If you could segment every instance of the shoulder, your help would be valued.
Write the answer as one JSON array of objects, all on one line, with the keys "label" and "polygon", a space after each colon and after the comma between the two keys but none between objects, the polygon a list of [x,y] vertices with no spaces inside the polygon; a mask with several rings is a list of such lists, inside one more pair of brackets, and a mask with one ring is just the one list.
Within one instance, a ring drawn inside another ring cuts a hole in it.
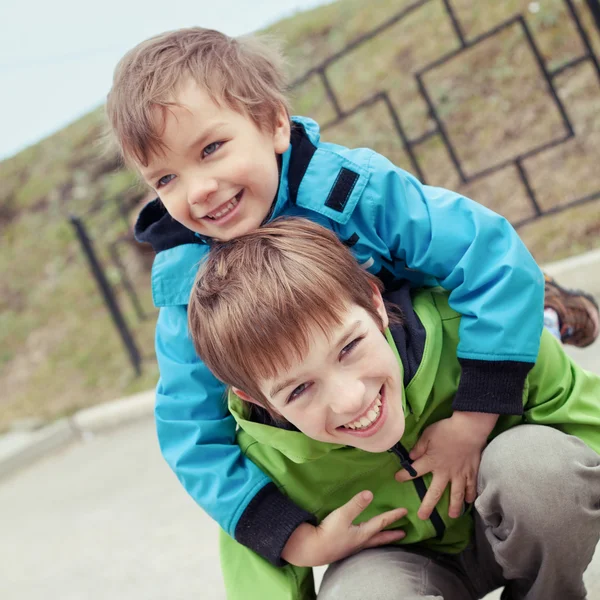
[{"label": "shoulder", "polygon": [[154,304],[158,307],[176,306],[187,306],[189,297],[198,269],[208,252],[209,248],[206,244],[188,243],[161,251],[156,255],[152,269],[151,282],[152,293]]},{"label": "shoulder", "polygon": [[[309,148],[303,148],[292,158],[288,180],[288,184],[295,193],[290,195],[292,205],[315,212],[340,225],[344,225],[349,222],[358,206],[362,205],[365,198],[376,194],[388,174],[396,170],[395,166],[383,156],[368,148],[360,148],[352,149],[332,143],[323,142],[319,140]],[[302,168],[295,171],[296,161],[303,162]],[[311,152],[308,161],[305,155]],[[297,155],[303,153],[303,157]]]}]

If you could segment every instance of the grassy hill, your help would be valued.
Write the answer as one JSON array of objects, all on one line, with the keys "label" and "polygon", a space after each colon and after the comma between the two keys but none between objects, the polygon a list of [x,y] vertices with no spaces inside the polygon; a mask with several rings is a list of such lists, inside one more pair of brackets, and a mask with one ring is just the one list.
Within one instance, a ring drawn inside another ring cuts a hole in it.
[{"label": "grassy hill", "polygon": [[[148,283],[148,261],[131,240],[127,224],[145,193],[133,174],[119,168],[117,157],[103,152],[99,141],[104,125],[101,107],[61,131],[0,164],[0,232],[3,242],[0,265],[0,429],[14,420],[36,414],[48,420],[86,406],[153,386],[157,372],[152,352],[153,316]],[[426,75],[424,80],[468,173],[477,171],[562,134],[562,125],[520,32],[512,27]],[[458,46],[441,0],[432,0],[333,64],[326,70],[342,109],[348,111],[378,90],[386,90],[410,138],[419,137],[431,127],[430,115],[416,88],[413,72]],[[544,210],[600,189],[600,172],[596,167],[600,153],[600,86],[589,60],[561,74],[555,81],[576,130],[576,138],[525,163]],[[267,30],[284,41],[293,80],[411,4],[397,0],[343,0],[278,22]],[[582,54],[581,42],[561,0],[545,0],[537,13],[528,12],[528,1],[478,2],[470,0],[452,0],[466,37],[471,39],[516,13],[523,13],[550,69]],[[462,186],[440,140],[433,136],[416,151],[429,183],[457,189],[518,222],[532,212],[513,167],[469,185]],[[524,227],[519,231],[539,262],[557,259],[600,245],[600,201],[568,210]],[[135,377],[68,222],[69,214],[83,215],[117,292],[126,317],[146,358],[142,377]],[[389,116],[381,102],[324,131],[324,139],[352,146],[366,145],[381,151],[403,167],[412,170],[408,156],[393,133]],[[293,91],[294,111],[326,123],[336,115],[316,74]],[[109,242],[120,239],[118,251],[150,317],[139,320],[122,285],[121,274],[109,258]],[[599,56],[600,39],[581,0],[576,4]]]}]

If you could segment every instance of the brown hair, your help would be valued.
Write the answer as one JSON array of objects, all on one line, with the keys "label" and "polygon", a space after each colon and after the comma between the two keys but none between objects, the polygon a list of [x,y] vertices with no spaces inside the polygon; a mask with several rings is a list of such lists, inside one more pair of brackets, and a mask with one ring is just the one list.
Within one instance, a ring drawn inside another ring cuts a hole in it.
[{"label": "brown hair", "polygon": [[274,377],[280,372],[289,368],[293,359],[302,359],[309,347],[311,330],[316,324],[327,336],[334,326],[342,323],[343,312],[351,305],[358,305],[368,312],[381,328],[382,322],[373,302],[374,285],[381,291],[382,282],[359,266],[349,251],[332,232],[321,226],[301,218],[281,218],[236,239],[214,245],[200,269],[191,293],[188,309],[189,328],[197,352],[214,374],[226,384],[237,387],[259,402],[273,414],[270,405],[259,389],[257,381]]},{"label": "brown hair", "polygon": [[[286,82],[282,66],[282,58],[273,41],[250,36],[233,38],[214,30],[195,27],[164,33],[142,42],[127,53],[120,61],[115,69],[112,88],[107,96],[106,112],[115,138],[125,160],[147,166],[152,154],[165,150],[161,138],[165,110],[176,104],[173,99],[179,85],[190,76],[204,89],[216,104],[223,103],[233,110],[246,114],[263,130],[270,130],[274,127],[278,113],[283,108],[290,114],[285,92]],[[155,108],[162,108],[163,123],[157,122]]]}]

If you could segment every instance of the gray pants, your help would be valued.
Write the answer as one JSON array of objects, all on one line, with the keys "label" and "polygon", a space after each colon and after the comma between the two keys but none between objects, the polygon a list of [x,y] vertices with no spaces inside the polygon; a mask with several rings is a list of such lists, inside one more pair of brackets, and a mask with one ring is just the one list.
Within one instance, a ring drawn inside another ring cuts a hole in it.
[{"label": "gray pants", "polygon": [[482,456],[478,482],[478,497],[475,503],[475,535],[469,547],[459,555],[452,556],[405,547],[385,547],[366,550],[330,566],[326,572],[318,596],[318,600],[409,600],[418,598],[453,600],[475,600],[504,585],[503,600],[577,600],[587,598],[582,576],[591,560],[600,535],[600,456],[578,439],[546,426],[522,425],[505,432],[489,444]]}]

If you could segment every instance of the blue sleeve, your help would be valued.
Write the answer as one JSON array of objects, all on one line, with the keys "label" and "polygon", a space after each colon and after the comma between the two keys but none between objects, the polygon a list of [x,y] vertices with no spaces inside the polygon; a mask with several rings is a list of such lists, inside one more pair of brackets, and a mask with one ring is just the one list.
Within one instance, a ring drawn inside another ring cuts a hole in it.
[{"label": "blue sleeve", "polygon": [[[280,563],[279,555],[289,536],[300,523],[314,520],[312,516],[296,506],[282,494],[264,473],[242,453],[236,442],[236,424],[227,407],[224,387],[197,356],[187,328],[187,312],[185,306],[168,306],[160,309],[156,331],[156,351],[160,374],[156,397],[155,417],[160,448],[165,459],[189,494],[228,534],[276,564]],[[268,531],[269,546],[265,546],[265,531]]]},{"label": "blue sleeve", "polygon": [[375,222],[375,230],[398,264],[433,276],[442,286],[450,291],[449,302],[453,309],[462,314],[457,354],[464,368],[457,398],[461,410],[480,410],[493,413],[473,395],[485,396],[508,378],[513,380],[512,395],[519,391],[518,398],[504,398],[501,412],[518,413],[525,379],[537,356],[543,324],[544,279],[541,270],[509,222],[503,217],[466,197],[444,189],[422,185],[416,178],[393,165],[383,157],[374,155],[369,190]]}]

